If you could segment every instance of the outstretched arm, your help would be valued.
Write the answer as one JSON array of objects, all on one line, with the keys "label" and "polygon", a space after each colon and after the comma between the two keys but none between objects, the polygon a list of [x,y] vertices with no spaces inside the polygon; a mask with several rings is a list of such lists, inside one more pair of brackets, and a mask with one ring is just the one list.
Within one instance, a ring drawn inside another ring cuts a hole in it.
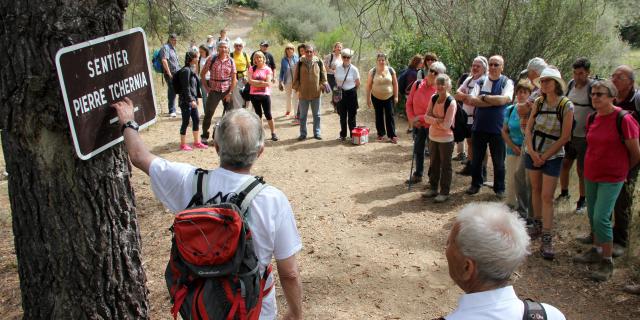
[{"label": "outstretched arm", "polygon": [[[136,130],[130,129],[125,129],[123,133],[126,148],[133,165],[149,175],[149,168],[152,162],[152,161],[158,157],[149,152],[139,134]],[[132,101],[126,97],[124,99],[113,104],[111,106],[116,109],[118,115],[120,127],[121,126],[128,122],[134,120],[134,107]]]}]

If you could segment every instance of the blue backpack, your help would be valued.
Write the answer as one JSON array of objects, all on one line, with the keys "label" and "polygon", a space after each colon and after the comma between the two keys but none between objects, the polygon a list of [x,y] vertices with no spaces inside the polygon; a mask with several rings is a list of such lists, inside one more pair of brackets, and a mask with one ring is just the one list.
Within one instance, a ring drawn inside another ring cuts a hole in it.
[{"label": "blue backpack", "polygon": [[156,49],[153,51],[152,58],[152,66],[154,71],[158,73],[163,73],[163,70],[160,55],[161,49]]}]

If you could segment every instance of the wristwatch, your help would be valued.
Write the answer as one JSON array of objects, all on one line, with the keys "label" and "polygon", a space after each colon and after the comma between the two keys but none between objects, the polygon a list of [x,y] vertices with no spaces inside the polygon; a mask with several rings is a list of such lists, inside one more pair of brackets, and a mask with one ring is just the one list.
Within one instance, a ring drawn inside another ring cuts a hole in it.
[{"label": "wristwatch", "polygon": [[130,128],[136,131],[137,131],[139,130],[139,126],[136,121],[131,120],[122,125],[121,132],[123,133],[126,128]]}]

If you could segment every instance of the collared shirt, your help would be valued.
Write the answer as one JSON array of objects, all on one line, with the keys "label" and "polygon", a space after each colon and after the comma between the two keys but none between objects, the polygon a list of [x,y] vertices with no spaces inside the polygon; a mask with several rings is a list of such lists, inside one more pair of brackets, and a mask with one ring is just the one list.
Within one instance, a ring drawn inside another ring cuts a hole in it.
[{"label": "collared shirt", "polygon": [[180,66],[175,49],[171,44],[167,43],[167,44],[163,45],[161,52],[161,59],[167,59],[168,65],[171,73],[173,74],[179,70],[180,70]]},{"label": "collared shirt", "polygon": [[[468,319],[481,320],[491,320],[495,319],[512,320],[519,320],[523,319],[524,309],[524,302],[518,298],[512,286],[505,286],[505,287],[492,290],[468,294],[464,294],[459,298],[458,307],[450,314],[444,318],[448,320],[464,320]],[[565,316],[556,308],[548,304],[542,303],[547,315],[547,320],[566,320]]]},{"label": "collared shirt", "polygon": [[235,65],[230,57],[222,58],[219,57],[215,58],[215,62],[212,64],[211,62],[214,56],[210,56],[205,65],[204,70],[209,70],[210,74],[210,79],[207,81],[208,85],[209,91],[224,92],[229,91],[232,81],[232,77],[236,77],[236,69]]}]

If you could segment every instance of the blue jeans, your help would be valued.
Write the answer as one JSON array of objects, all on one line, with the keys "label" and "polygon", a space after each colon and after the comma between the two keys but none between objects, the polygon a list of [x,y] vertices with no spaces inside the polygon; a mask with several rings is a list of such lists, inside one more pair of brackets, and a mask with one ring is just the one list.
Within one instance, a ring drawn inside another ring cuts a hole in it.
[{"label": "blue jeans", "polygon": [[484,158],[488,144],[491,156],[494,170],[494,184],[493,189],[496,193],[505,191],[505,162],[506,146],[501,134],[496,134],[474,131],[472,134],[472,146],[473,150],[472,169],[472,186],[479,188],[482,186],[483,182],[482,170]]},{"label": "blue jeans", "polygon": [[176,109],[175,108],[176,103],[175,102],[176,98],[176,94],[174,89],[173,86],[172,79],[165,75],[164,77],[165,81],[167,84],[168,106],[169,113],[175,113]]},{"label": "blue jeans", "polygon": [[414,153],[416,169],[413,175],[415,176],[422,177],[424,174],[424,160],[425,156],[424,152],[427,139],[428,135],[428,129],[423,127],[413,129],[414,137]]},{"label": "blue jeans", "polygon": [[310,106],[312,111],[313,117],[313,126],[314,136],[320,136],[321,132],[320,131],[320,97],[310,100],[300,99],[299,104],[300,118],[299,116],[300,124],[300,137],[307,137],[307,126],[306,128],[307,121],[307,117]]}]

